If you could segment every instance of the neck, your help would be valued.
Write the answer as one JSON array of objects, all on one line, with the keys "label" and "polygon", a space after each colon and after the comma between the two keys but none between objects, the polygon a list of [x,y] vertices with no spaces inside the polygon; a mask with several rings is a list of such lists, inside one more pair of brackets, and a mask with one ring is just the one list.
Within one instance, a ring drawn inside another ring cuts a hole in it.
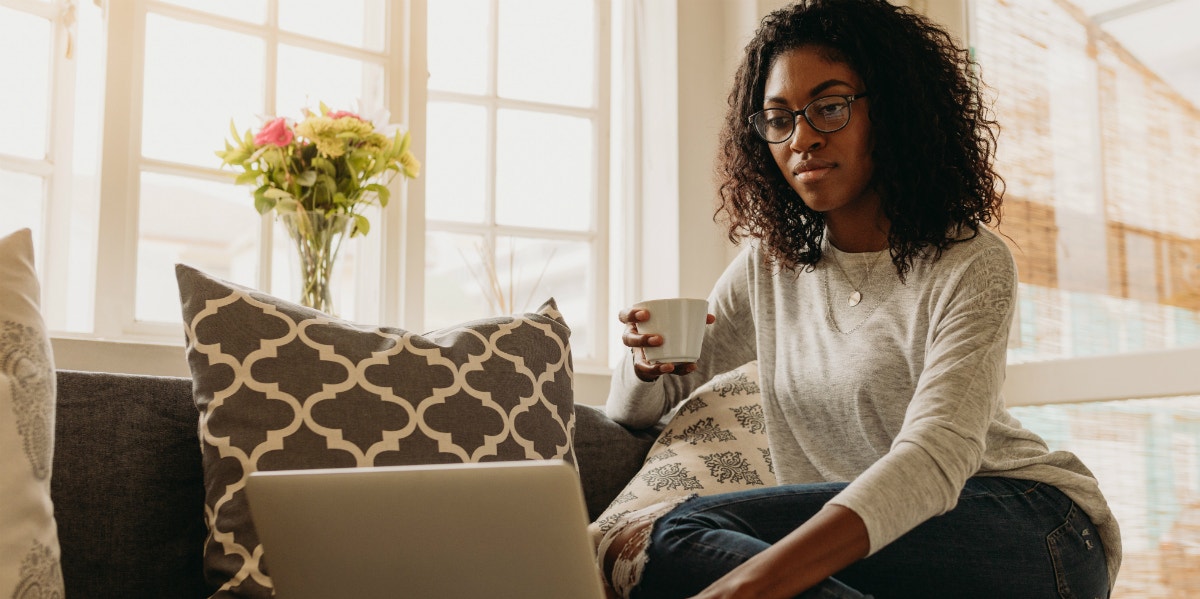
[{"label": "neck", "polygon": [[888,230],[885,223],[879,222],[869,222],[845,223],[837,222],[833,219],[827,219],[826,223],[828,240],[831,245],[844,252],[850,253],[873,252],[889,249]]}]

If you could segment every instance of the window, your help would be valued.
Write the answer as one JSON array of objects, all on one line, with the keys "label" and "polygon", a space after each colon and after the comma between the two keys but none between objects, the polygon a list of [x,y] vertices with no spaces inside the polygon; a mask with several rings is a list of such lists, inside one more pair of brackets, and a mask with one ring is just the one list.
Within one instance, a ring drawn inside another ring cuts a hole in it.
[{"label": "window", "polygon": [[573,329],[572,344],[576,361],[598,361],[604,354],[603,337],[607,337],[606,281],[606,240],[608,132],[606,3],[589,0],[464,0],[428,3],[429,84],[427,124],[425,306],[429,326],[440,326],[483,315],[479,308],[487,305],[494,314],[531,309],[552,295]]},{"label": "window", "polygon": [[[334,302],[341,317],[419,330],[531,307],[552,295],[572,327],[575,361],[603,366],[607,316],[608,113],[608,3],[603,0],[540,1],[466,0],[448,2],[361,0],[331,4],[317,0],[155,0],[97,3],[74,0],[0,0],[0,50],[27,59],[3,61],[0,76],[19,83],[0,89],[0,109],[23,118],[6,120],[0,142],[1,230],[30,226],[35,232],[46,315],[51,330],[112,339],[180,342],[179,313],[173,263],[185,262],[212,274],[286,298],[297,296],[294,258],[281,225],[254,212],[250,187],[238,186],[214,155],[231,133],[257,128],[264,116],[299,116],[322,102],[337,109],[382,108],[411,129],[424,173],[415,181],[396,180],[392,205],[371,215],[372,233],[342,244]],[[498,294],[504,303],[488,308]]]},{"label": "window", "polygon": [[984,81],[996,92],[995,109],[1002,128],[997,165],[1007,182],[1004,222],[999,229],[1011,238],[1022,279],[1018,328],[1013,337],[1011,359],[1015,362],[1200,346],[1200,193],[1200,115],[1187,99],[1133,57],[1121,44],[1062,3],[1025,2],[976,2],[971,38],[983,70]]},{"label": "window", "polygon": [[[983,79],[994,91],[996,115],[1002,127],[997,164],[1007,183],[1004,218],[999,230],[1010,238],[1020,273],[1019,310],[1010,343],[1010,363],[1034,367],[1022,372],[1041,372],[1037,385],[1050,388],[1075,387],[1095,387],[1079,377],[1079,364],[1098,360],[1117,370],[1140,399],[1160,381],[1146,380],[1134,365],[1152,362],[1172,365],[1170,376],[1195,366],[1186,362],[1200,344],[1200,137],[1200,113],[1184,95],[1139,60],[1083,9],[1127,11],[1185,11],[1167,20],[1179,23],[1194,22],[1198,2],[1154,3],[1022,0],[988,1],[971,2],[971,44],[982,67]],[[1186,554],[1200,524],[1200,398],[1193,395],[1120,401],[1090,401],[1069,405],[1021,406],[1012,410],[1022,423],[1045,438],[1052,449],[1072,450],[1094,471],[1123,530],[1124,561],[1113,597],[1166,597],[1195,587],[1195,569]],[[1036,368],[1046,361],[1058,361],[1052,369]]]}]

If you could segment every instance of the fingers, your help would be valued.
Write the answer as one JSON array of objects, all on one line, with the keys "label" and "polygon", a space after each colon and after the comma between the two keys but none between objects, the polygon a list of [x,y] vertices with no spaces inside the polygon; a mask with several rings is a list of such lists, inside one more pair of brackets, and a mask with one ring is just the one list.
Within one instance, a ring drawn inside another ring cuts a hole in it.
[{"label": "fingers", "polygon": [[[623,344],[631,348],[633,355],[633,363],[635,374],[644,381],[652,381],[664,374],[684,375],[695,371],[696,367],[695,363],[652,363],[647,359],[643,348],[662,346],[663,338],[657,334],[639,334],[636,323],[643,322],[649,319],[649,312],[642,308],[629,308],[619,312],[618,319],[627,326],[621,338]],[[714,315],[708,314],[706,321],[709,325],[715,321]]]},{"label": "fingers", "polygon": [[637,348],[662,345],[663,341],[662,337],[656,334],[644,335],[638,333],[637,322],[645,322],[649,317],[649,312],[640,308],[630,308],[619,313],[619,320],[627,325],[625,331],[622,335],[622,343],[628,347]]},{"label": "fingers", "polygon": [[633,348],[654,347],[661,346],[663,342],[662,336],[656,334],[650,335],[639,334],[635,328],[627,328],[626,332],[622,334],[621,338],[624,345]]},{"label": "fingers", "polygon": [[618,315],[620,322],[627,324],[646,321],[649,317],[649,313],[644,309],[635,307],[621,310]]},{"label": "fingers", "polygon": [[654,363],[647,361],[643,351],[639,349],[634,349],[634,371],[637,376],[644,381],[650,382],[665,374],[684,375],[691,373],[696,370],[696,364],[692,363]]}]

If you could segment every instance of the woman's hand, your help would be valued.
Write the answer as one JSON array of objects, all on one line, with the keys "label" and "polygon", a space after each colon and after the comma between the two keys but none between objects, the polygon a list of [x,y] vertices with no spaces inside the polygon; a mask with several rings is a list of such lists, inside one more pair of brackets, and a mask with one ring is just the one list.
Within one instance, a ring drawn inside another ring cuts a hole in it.
[{"label": "woman's hand", "polygon": [[[649,311],[643,308],[630,308],[619,312],[618,319],[627,326],[622,336],[622,341],[626,346],[631,348],[634,358],[634,372],[642,380],[648,382],[654,381],[661,375],[670,373],[679,375],[691,373],[697,366],[693,363],[651,363],[647,359],[643,348],[661,346],[663,342],[662,335],[645,335],[638,333],[637,322],[644,322],[649,319],[650,315]],[[714,314],[707,314],[706,324],[711,324],[716,321]]]}]

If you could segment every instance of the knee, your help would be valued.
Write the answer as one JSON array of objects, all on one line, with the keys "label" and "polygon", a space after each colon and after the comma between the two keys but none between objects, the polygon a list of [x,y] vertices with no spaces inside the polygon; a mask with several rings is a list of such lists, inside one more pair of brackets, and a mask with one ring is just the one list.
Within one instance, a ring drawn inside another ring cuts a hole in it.
[{"label": "knee", "polygon": [[715,530],[732,531],[741,530],[737,522],[721,513],[708,509],[694,501],[687,501],[671,512],[663,516],[655,526],[651,535],[651,547],[659,547],[668,548],[677,543],[693,539]]}]

